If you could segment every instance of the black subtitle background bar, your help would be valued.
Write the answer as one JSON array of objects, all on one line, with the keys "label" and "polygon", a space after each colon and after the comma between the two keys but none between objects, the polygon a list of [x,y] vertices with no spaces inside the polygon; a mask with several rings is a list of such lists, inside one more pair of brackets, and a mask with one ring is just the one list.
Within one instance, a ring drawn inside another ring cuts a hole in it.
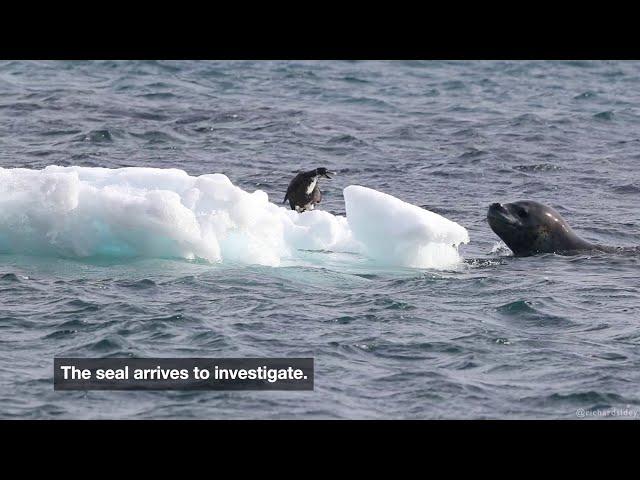
[{"label": "black subtitle background bar", "polygon": [[[314,358],[309,358],[54,358],[54,390],[290,390],[314,390]],[[271,382],[266,379],[216,379],[214,373],[215,365],[220,369],[237,370],[256,370],[265,366],[267,370],[301,369],[304,378],[299,379],[289,378]],[[189,379],[176,379],[140,380],[132,378],[136,369],[155,369],[159,366],[164,370],[188,370]],[[116,370],[123,369],[129,366],[129,379],[96,379],[96,370]],[[91,379],[65,378],[61,366],[72,366],[78,369],[91,371]],[[209,370],[211,374],[208,379],[194,379],[194,367]]]}]

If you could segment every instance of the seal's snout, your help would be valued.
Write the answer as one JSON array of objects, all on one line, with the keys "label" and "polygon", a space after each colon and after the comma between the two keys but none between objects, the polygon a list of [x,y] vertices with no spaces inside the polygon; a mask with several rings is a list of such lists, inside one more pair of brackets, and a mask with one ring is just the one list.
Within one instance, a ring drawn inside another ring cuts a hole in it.
[{"label": "seal's snout", "polygon": [[495,202],[497,203],[492,203],[489,207],[487,215],[490,217],[493,216],[497,216],[501,217],[508,216],[508,210],[503,204]]},{"label": "seal's snout", "polygon": [[489,207],[487,214],[487,219],[492,227],[496,224],[501,223],[508,223],[511,221],[511,217],[506,207],[500,203],[492,203]]}]

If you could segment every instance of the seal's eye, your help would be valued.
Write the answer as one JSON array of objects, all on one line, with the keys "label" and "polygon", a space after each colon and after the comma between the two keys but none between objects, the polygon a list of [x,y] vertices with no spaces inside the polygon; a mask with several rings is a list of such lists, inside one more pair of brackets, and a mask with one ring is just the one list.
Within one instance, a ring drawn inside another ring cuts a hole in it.
[{"label": "seal's eye", "polygon": [[517,214],[518,212],[518,216],[520,216],[522,218],[526,218],[528,216],[528,212],[523,208],[519,208]]}]

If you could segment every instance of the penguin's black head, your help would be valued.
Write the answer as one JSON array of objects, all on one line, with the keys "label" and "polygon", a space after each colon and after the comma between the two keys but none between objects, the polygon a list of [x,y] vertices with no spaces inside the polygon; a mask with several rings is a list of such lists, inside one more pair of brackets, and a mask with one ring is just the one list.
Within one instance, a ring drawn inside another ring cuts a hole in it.
[{"label": "penguin's black head", "polygon": [[318,176],[322,176],[326,178],[330,179],[332,178],[329,174],[335,175],[337,173],[329,171],[326,168],[322,167],[320,168],[316,168],[315,171],[315,175]]}]

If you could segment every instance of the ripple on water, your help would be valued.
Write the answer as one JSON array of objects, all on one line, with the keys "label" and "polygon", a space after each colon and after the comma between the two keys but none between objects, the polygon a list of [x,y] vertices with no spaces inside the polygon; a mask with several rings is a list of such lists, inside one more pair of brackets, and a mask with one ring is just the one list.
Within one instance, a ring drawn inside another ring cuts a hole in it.
[{"label": "ripple on water", "polygon": [[544,405],[547,402],[561,406],[573,406],[587,409],[604,408],[629,404],[629,400],[620,395],[613,393],[590,390],[591,391],[582,391],[566,393],[554,393],[533,401]]},{"label": "ripple on water", "polygon": [[112,132],[107,129],[103,129],[99,130],[93,130],[75,137],[75,141],[95,143],[97,144],[106,143],[110,143],[114,141]]},{"label": "ripple on water", "polygon": [[150,131],[146,131],[141,133],[129,132],[131,136],[141,140],[143,140],[151,144],[172,144],[181,143],[184,141],[177,135],[173,135],[169,133],[157,130],[152,130]]},{"label": "ripple on water", "polygon": [[20,279],[16,274],[12,273],[6,273],[1,275],[0,276],[0,280],[1,282],[12,283],[21,283]]},{"label": "ripple on water", "polygon": [[44,336],[43,338],[48,340],[65,339],[79,332],[77,331],[79,330],[71,329],[64,329],[62,330],[57,330],[51,333]]},{"label": "ripple on water", "polygon": [[604,121],[610,121],[614,119],[615,115],[613,111],[602,111],[604,112],[600,112],[593,115],[593,118]]},{"label": "ripple on water", "polygon": [[337,136],[331,137],[328,141],[329,144],[347,144],[357,146],[363,146],[367,145],[367,142],[352,135],[348,134],[344,134]]},{"label": "ripple on water", "polygon": [[625,184],[623,185],[618,185],[613,187],[613,189],[616,193],[636,195],[640,192],[640,186],[636,184]]},{"label": "ripple on water", "polygon": [[585,100],[593,98],[597,96],[596,92],[590,91],[586,91],[584,92],[579,94],[574,97],[575,100]]},{"label": "ripple on water", "polygon": [[99,311],[104,306],[91,302],[84,301],[80,299],[75,299],[70,301],[65,302],[65,306],[71,307],[73,309],[65,310],[61,310],[56,313],[58,313],[67,315],[68,314],[86,313],[95,312]]},{"label": "ripple on water", "polygon": [[518,300],[502,305],[496,308],[496,312],[502,317],[518,323],[531,324],[537,326],[562,327],[570,326],[575,324],[574,322],[565,317],[547,313],[536,307],[534,302],[527,300]]},{"label": "ripple on water", "polygon": [[151,279],[146,278],[139,280],[123,280],[116,282],[117,285],[126,288],[137,290],[142,290],[152,288],[157,286],[156,282]]},{"label": "ripple on water", "polygon": [[382,307],[388,310],[415,310],[416,308],[415,306],[405,302],[400,301],[385,297],[386,298],[379,298],[374,301],[374,305]]},{"label": "ripple on water", "polygon": [[554,164],[544,163],[539,164],[517,165],[513,167],[516,170],[524,172],[534,172],[555,171],[563,169],[560,165]]},{"label": "ripple on water", "polygon": [[92,353],[109,354],[118,354],[123,352],[127,345],[123,338],[118,336],[109,336],[96,341],[88,343],[81,347],[82,350],[86,350]]},{"label": "ripple on water", "polygon": [[523,114],[516,117],[510,121],[510,125],[515,127],[526,126],[539,126],[544,124],[545,120],[539,116],[535,114],[527,113],[528,114]]}]

